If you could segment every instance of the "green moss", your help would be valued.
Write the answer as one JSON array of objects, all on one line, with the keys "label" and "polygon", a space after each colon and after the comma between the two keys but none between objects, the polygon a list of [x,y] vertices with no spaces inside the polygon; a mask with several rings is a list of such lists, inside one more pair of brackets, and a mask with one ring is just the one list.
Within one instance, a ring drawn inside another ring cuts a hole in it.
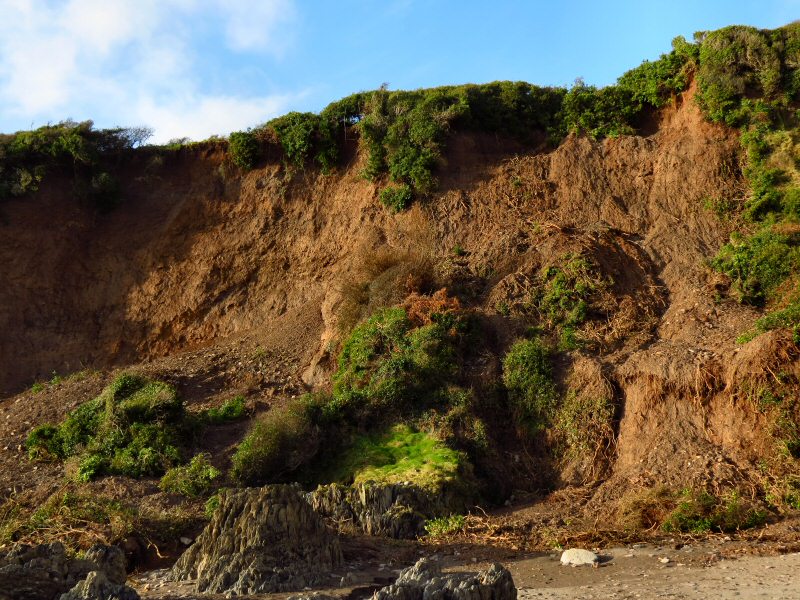
[{"label": "green moss", "polygon": [[321,476],[323,482],[354,483],[374,482],[379,483],[398,483],[410,481],[421,487],[436,490],[458,478],[466,459],[462,454],[446,446],[430,434],[416,430],[409,426],[401,424],[393,426],[389,430],[379,434],[358,436],[351,445],[337,457],[333,469]]}]

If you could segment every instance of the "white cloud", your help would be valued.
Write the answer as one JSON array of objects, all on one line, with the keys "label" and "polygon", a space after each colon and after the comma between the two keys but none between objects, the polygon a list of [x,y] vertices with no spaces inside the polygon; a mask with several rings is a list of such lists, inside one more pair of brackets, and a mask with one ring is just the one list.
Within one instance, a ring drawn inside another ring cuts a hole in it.
[{"label": "white cloud", "polygon": [[215,134],[224,134],[256,125],[285,111],[291,100],[292,96],[269,96],[257,98],[239,98],[227,96],[205,96],[197,98],[189,97],[172,99],[170,103],[157,102],[150,98],[141,98],[135,110],[139,122],[146,123],[157,132],[151,142],[162,143],[176,138],[187,137],[194,139],[204,139]]},{"label": "white cloud", "polygon": [[219,0],[218,4],[223,15],[227,19],[226,30],[226,37],[228,44],[232,49],[241,51],[256,50],[264,50],[279,56],[283,53],[288,42],[286,34],[288,27],[295,18],[294,8],[290,0],[264,0],[255,3],[245,0]]},{"label": "white cloud", "polygon": [[[222,134],[261,122],[287,107],[290,96],[257,94],[238,96],[207,86],[199,52],[205,50],[193,36],[197,30],[208,39],[225,40],[218,52],[243,52],[280,57],[291,42],[292,23],[296,15],[292,0],[264,0],[260,2],[212,0],[0,0],[0,113],[23,123],[57,121],[67,117],[92,118],[103,125],[126,124],[146,124],[155,128],[157,141],[186,136],[198,139],[215,133]],[[0,120],[0,130],[7,129]]]}]

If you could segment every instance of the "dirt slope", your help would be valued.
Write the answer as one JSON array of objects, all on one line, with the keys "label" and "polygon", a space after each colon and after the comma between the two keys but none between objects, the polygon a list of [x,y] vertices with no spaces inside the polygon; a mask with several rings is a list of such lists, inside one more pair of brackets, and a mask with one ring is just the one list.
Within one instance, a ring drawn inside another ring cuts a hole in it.
[{"label": "dirt slope", "polygon": [[[9,440],[4,485],[13,487],[32,472],[17,450],[30,422],[55,418],[88,393],[67,382],[40,394],[11,395],[54,373],[136,364],[180,384],[190,403],[205,404],[239,389],[266,403],[298,393],[308,384],[324,383],[330,368],[327,353],[351,287],[382,255],[389,266],[417,256],[433,262],[437,275],[492,319],[500,302],[512,307],[525,295],[532,275],[567,252],[588,251],[614,283],[610,319],[598,331],[599,351],[572,354],[563,366],[586,385],[611,388],[617,412],[611,460],[600,468],[591,460],[563,468],[561,485],[601,480],[588,505],[592,510],[614,506],[620,498],[657,485],[684,486],[711,476],[721,487],[733,482],[760,485],[755,475],[766,420],[733,393],[742,377],[761,377],[764,360],[776,368],[796,368],[796,358],[778,333],[766,335],[742,350],[734,340],[754,318],[749,308],[715,302],[716,277],[703,265],[727,238],[728,230],[704,205],[704,198],[742,194],[736,133],[704,121],[689,91],[676,105],[663,110],[653,134],[595,141],[571,136],[554,151],[521,153],[517,145],[486,136],[459,134],[450,142],[447,164],[440,174],[440,193],[423,206],[394,216],[377,203],[376,187],[359,176],[361,159],[355,154],[347,167],[327,177],[311,170],[288,176],[280,164],[269,164],[241,176],[227,164],[221,149],[187,150],[163,162],[143,152],[127,169],[124,185],[127,202],[101,217],[65,198],[58,179],[48,180],[37,197],[7,202],[0,240],[0,388],[8,397],[1,401],[0,438]],[[515,334],[514,326],[496,325],[498,348],[508,344]],[[229,449],[234,440],[225,439],[217,447]]]}]

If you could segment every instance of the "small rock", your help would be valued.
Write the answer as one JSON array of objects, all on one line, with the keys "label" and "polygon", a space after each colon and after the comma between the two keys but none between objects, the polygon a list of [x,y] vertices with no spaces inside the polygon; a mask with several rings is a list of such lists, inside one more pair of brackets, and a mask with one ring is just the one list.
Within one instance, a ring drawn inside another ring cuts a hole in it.
[{"label": "small rock", "polygon": [[576,548],[564,550],[561,556],[560,561],[562,565],[570,565],[574,566],[589,565],[596,566],[599,562],[599,558],[597,554],[588,550]]},{"label": "small rock", "polygon": [[667,557],[662,557],[658,559],[661,564],[666,564],[670,563],[670,559]]},{"label": "small rock", "polygon": [[190,538],[186,537],[180,537],[180,543],[186,546],[190,546],[193,542],[194,541]]}]

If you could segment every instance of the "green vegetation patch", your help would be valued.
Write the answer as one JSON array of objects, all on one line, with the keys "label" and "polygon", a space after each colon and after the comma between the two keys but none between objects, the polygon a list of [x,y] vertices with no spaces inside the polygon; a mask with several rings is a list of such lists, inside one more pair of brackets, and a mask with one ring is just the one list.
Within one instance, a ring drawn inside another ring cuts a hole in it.
[{"label": "green vegetation patch", "polygon": [[661,526],[666,532],[697,533],[705,533],[713,531],[724,532],[733,532],[762,525],[766,520],[766,512],[755,507],[742,499],[738,493],[733,491],[720,498],[701,490],[684,490],[682,494],[678,505]]},{"label": "green vegetation patch", "polygon": [[162,477],[159,485],[163,491],[180,494],[191,498],[205,495],[213,489],[214,482],[222,473],[210,463],[210,454],[202,453],[193,457],[187,465],[172,467]]},{"label": "green vegetation patch", "polygon": [[556,433],[562,438],[566,451],[566,455],[573,459],[583,455],[594,456],[603,444],[610,444],[613,437],[611,423],[614,416],[614,407],[610,397],[603,395],[594,396],[584,393],[580,390],[570,390],[566,394],[555,413],[553,420]]},{"label": "green vegetation patch", "polygon": [[426,531],[429,537],[433,539],[455,534],[463,530],[466,524],[466,517],[462,515],[453,514],[451,515],[428,520],[425,524]]},{"label": "green vegetation patch", "polygon": [[503,360],[503,381],[508,392],[509,403],[518,425],[529,432],[534,433],[541,430],[545,427],[558,403],[559,397],[553,378],[550,349],[538,338],[516,341],[511,347]]},{"label": "green vegetation patch", "polygon": [[215,425],[223,424],[240,420],[245,417],[247,412],[245,398],[240,395],[226,401],[219,407],[210,408],[202,413],[201,418],[208,423]]},{"label": "green vegetation patch", "polygon": [[90,201],[103,211],[112,208],[120,201],[120,191],[118,183],[112,172],[120,155],[144,143],[153,132],[144,127],[95,130],[92,121],[79,122],[65,121],[57,124],[44,126],[34,130],[0,135],[0,199],[24,196],[36,191],[47,173],[54,170],[69,173],[73,181],[73,191],[76,198]]},{"label": "green vegetation patch", "polygon": [[435,490],[458,478],[465,461],[463,454],[448,447],[429,433],[418,431],[406,424],[399,424],[380,434],[358,436],[350,447],[337,459],[335,469],[324,477],[331,482],[348,483],[364,483],[370,481],[378,483],[398,483],[410,480],[422,487]]},{"label": "green vegetation patch", "polygon": [[561,265],[553,265],[543,270],[529,301],[531,309],[535,311],[546,329],[557,334],[560,350],[570,350],[579,346],[582,341],[577,331],[596,311],[599,295],[610,287],[611,281],[600,274],[598,268],[586,256],[567,254],[560,258]]},{"label": "green vegetation patch", "polygon": [[173,465],[181,461],[181,448],[190,432],[191,425],[185,414],[183,404],[173,386],[134,375],[125,374],[116,378],[98,397],[83,404],[68,414],[60,425],[47,424],[36,427],[27,438],[26,447],[31,458],[49,458],[64,459],[74,456],[79,457],[78,477],[85,482],[104,474],[117,474],[138,477],[160,474]]},{"label": "green vegetation patch", "polygon": [[[463,413],[466,409],[464,398],[453,385],[459,376],[462,353],[469,337],[470,321],[450,298],[417,297],[419,305],[382,309],[352,330],[341,351],[331,393],[309,394],[283,407],[271,410],[256,421],[234,455],[232,476],[243,483],[258,483],[292,478],[314,483],[358,479],[430,481],[451,476],[467,459],[460,454],[460,450],[485,434],[480,420]],[[431,425],[450,423],[448,431],[422,433],[421,422]],[[432,410],[440,416],[436,419],[429,418]],[[409,423],[392,429],[400,421]]]}]

